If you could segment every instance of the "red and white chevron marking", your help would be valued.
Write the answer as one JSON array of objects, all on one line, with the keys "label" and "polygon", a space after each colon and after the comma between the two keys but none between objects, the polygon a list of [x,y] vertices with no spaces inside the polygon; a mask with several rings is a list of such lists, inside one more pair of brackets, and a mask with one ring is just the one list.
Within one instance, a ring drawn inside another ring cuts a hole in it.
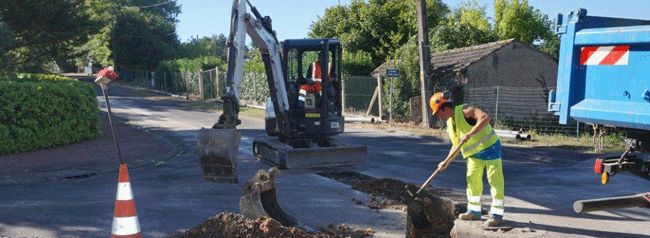
[{"label": "red and white chevron marking", "polygon": [[118,178],[118,184],[113,223],[112,225],[111,238],[141,238],[139,223],[132,192],[127,166],[126,164],[121,164],[120,166]]},{"label": "red and white chevron marking", "polygon": [[597,47],[582,47],[581,50],[580,65],[627,65],[629,58],[629,52],[630,46],[603,46]]}]

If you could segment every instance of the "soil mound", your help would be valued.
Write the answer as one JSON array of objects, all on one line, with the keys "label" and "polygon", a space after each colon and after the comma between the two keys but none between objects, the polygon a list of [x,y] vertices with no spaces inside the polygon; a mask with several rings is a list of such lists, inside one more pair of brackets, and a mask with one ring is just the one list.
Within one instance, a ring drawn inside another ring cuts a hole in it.
[{"label": "soil mound", "polygon": [[260,217],[255,220],[245,218],[243,215],[223,212],[214,217],[208,219],[202,224],[187,231],[183,234],[175,237],[182,238],[222,238],[245,237],[267,238],[274,237],[299,238],[343,238],[345,237],[358,238],[372,237],[373,232],[372,229],[364,230],[355,230],[344,224],[336,226],[330,223],[327,227],[319,227],[320,232],[315,234],[295,227],[288,227],[282,226],[279,222],[267,217]]}]

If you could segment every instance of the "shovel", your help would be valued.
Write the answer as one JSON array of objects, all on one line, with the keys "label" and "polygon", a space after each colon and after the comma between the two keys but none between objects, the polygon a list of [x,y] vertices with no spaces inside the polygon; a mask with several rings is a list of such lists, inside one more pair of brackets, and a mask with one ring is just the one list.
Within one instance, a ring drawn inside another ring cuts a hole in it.
[{"label": "shovel", "polygon": [[[406,188],[409,195],[413,198],[413,202],[409,203],[407,209],[407,216],[411,218],[412,224],[418,229],[424,229],[431,226],[431,223],[429,217],[433,218],[425,212],[425,203],[420,196],[422,192],[438,174],[442,172],[442,170],[438,168],[434,172],[415,193],[410,190],[408,184]],[[448,164],[450,159],[456,156],[460,150],[460,147],[464,144],[462,143],[457,146],[452,147],[447,157],[442,161],[447,161]]]}]

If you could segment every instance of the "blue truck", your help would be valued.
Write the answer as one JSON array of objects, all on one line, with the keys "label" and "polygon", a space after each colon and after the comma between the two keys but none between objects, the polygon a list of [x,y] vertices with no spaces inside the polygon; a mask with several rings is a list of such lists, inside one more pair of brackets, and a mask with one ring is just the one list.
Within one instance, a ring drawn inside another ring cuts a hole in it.
[{"label": "blue truck", "polygon": [[[588,16],[586,9],[579,9],[570,13],[566,19],[559,13],[554,31],[560,36],[561,43],[558,64],[557,88],[549,93],[548,110],[559,116],[559,124],[567,124],[577,122],[592,124],[596,128],[607,127],[626,132],[626,145],[622,154],[614,156],[604,156],[597,159],[594,165],[594,172],[601,175],[601,183],[606,184],[611,176],[619,172],[629,172],[643,178],[650,180],[650,162],[643,158],[650,150],[650,20],[643,20]],[[577,212],[585,212],[630,207],[650,207],[650,192],[622,197],[604,198],[576,201],[573,208]]]}]

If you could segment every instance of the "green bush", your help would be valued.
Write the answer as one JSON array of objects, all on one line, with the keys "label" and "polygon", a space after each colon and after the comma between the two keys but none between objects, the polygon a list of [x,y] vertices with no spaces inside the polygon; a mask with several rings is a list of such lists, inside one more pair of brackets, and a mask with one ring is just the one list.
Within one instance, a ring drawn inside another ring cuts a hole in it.
[{"label": "green bush", "polygon": [[49,75],[23,75],[22,79],[0,80],[0,133],[0,154],[16,153],[64,145],[84,140],[95,138],[100,134],[99,108],[94,87],[91,83],[80,82],[73,79]]},{"label": "green bush", "polygon": [[224,64],[222,60],[215,56],[205,56],[192,59],[183,58],[179,59],[162,61],[158,63],[157,71],[178,72],[191,72],[207,70],[213,69],[218,66],[223,69]]},{"label": "green bush", "polygon": [[76,79],[68,77],[58,75],[54,74],[35,74],[21,73],[17,75],[18,79],[13,79],[11,80],[18,81],[47,81],[51,82],[68,81],[68,82],[73,81],[77,81]]}]

